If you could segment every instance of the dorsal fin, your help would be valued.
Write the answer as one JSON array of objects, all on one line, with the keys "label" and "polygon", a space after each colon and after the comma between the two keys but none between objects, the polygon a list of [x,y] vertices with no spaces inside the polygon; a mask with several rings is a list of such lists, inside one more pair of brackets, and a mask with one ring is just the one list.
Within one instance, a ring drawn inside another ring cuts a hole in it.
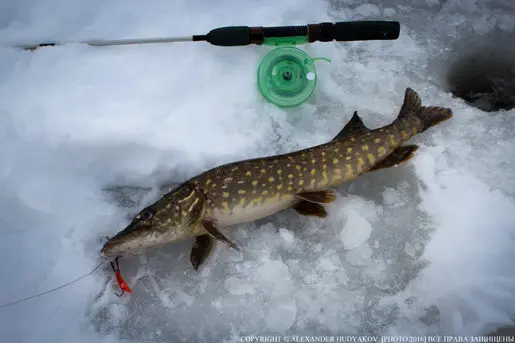
[{"label": "dorsal fin", "polygon": [[420,111],[422,107],[421,100],[418,94],[412,89],[408,87],[405,91],[405,96],[404,101],[399,113],[398,117],[401,118],[407,117],[410,113],[416,113]]},{"label": "dorsal fin", "polygon": [[364,124],[362,120],[357,113],[357,111],[355,111],[352,117],[349,121],[344,127],[332,140],[342,139],[349,136],[361,134],[371,131]]}]

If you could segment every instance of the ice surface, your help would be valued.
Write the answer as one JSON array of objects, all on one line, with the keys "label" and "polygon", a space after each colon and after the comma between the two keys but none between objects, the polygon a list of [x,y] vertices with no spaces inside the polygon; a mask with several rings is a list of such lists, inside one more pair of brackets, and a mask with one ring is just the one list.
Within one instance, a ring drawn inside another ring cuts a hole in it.
[{"label": "ice surface", "polygon": [[353,249],[358,247],[371,237],[370,236],[373,229],[369,222],[358,212],[354,210],[349,210],[347,214],[347,221],[345,225],[340,234],[340,238],[342,242],[345,249]]},{"label": "ice surface", "polygon": [[134,294],[117,298],[110,269],[106,265],[79,282],[50,294],[0,310],[0,342],[194,342],[237,341],[245,334],[483,334],[515,319],[515,215],[515,139],[515,111],[486,114],[447,93],[441,85],[449,59],[494,30],[512,31],[515,18],[513,1],[433,1],[407,5],[401,1],[370,1],[365,5],[357,1],[272,0],[248,1],[47,1],[29,0],[0,3],[0,42],[22,42],[47,39],[70,40],[187,35],[204,33],[215,27],[230,25],[268,26],[365,19],[392,19],[401,21],[402,31],[399,40],[305,45],[300,47],[313,56],[328,57],[333,63],[317,63],[319,84],[311,101],[295,109],[281,110],[263,101],[256,88],[255,71],[268,47],[221,48],[199,43],[98,48],[75,44],[30,52],[0,47],[0,247],[1,305],[58,286],[91,271],[100,262],[98,254],[104,236],[114,234],[126,224],[129,216],[160,195],[160,186],[166,188],[215,165],[239,159],[291,151],[327,141],[334,136],[357,109],[368,127],[377,127],[394,120],[407,85],[419,92],[426,104],[452,107],[455,118],[412,139],[422,147],[407,165],[367,174],[342,188],[326,219],[301,217],[291,210],[232,230],[227,234],[243,249],[240,254],[220,244],[197,273],[189,265],[190,241],[121,260],[122,271]]}]

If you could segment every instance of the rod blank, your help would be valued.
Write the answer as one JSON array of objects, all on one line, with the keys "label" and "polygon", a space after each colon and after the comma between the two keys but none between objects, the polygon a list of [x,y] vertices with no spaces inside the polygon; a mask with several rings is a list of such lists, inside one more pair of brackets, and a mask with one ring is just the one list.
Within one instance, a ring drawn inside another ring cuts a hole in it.
[{"label": "rod blank", "polygon": [[129,45],[149,44],[162,43],[169,43],[182,42],[193,41],[193,37],[189,36],[190,37],[168,37],[152,38],[130,39],[106,40],[95,40],[75,42],[50,42],[27,44],[14,45],[14,47],[21,48],[27,50],[33,50],[40,47],[66,45],[64,44],[76,43],[87,44],[91,46],[106,46]]}]

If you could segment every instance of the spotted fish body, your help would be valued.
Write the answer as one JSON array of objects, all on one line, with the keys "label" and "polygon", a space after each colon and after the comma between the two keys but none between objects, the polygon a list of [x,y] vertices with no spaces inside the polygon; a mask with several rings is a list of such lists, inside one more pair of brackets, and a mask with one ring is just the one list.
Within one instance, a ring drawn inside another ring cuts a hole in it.
[{"label": "spotted fish body", "polygon": [[189,238],[195,238],[190,258],[195,269],[204,261],[213,245],[212,239],[217,239],[236,249],[236,245],[221,233],[220,229],[237,224],[253,221],[293,207],[300,215],[327,216],[322,204],[336,200],[333,189],[367,172],[393,166],[408,160],[416,149],[416,145],[401,146],[405,141],[439,123],[452,117],[452,112],[449,108],[433,107],[423,107],[417,94],[408,87],[398,118],[389,125],[373,130],[367,129],[356,112],[340,133],[332,141],[306,149],[290,153],[261,158],[250,159],[222,165],[206,171],[192,178],[151,205],[142,210],[133,220],[128,227],[109,240],[101,251],[108,257],[134,253],[143,249]]},{"label": "spotted fish body", "polygon": [[403,140],[401,132],[393,127],[376,130],[344,140],[336,140],[307,149],[287,154],[238,162],[215,168],[204,173],[190,181],[204,191],[207,199],[206,214],[216,219],[220,226],[228,226],[262,218],[291,207],[296,200],[296,194],[324,190],[337,187],[367,171],[401,144]]}]

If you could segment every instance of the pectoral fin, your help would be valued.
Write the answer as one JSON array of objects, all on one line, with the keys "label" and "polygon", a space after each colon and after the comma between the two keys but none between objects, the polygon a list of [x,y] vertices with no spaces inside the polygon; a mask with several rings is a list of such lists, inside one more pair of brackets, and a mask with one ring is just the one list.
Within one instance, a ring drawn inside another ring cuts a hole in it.
[{"label": "pectoral fin", "polygon": [[201,218],[200,223],[205,230],[212,236],[216,239],[221,241],[238,251],[240,251],[240,249],[232,242],[221,233],[216,226],[215,222],[213,220],[209,219],[202,219]]},{"label": "pectoral fin", "polygon": [[194,269],[198,270],[199,266],[205,261],[210,254],[214,246],[214,242],[213,237],[207,234],[199,236],[194,237],[194,241],[190,255],[190,261]]},{"label": "pectoral fin", "polygon": [[329,189],[327,190],[312,192],[303,192],[296,194],[296,196],[306,201],[313,203],[330,203],[335,201],[336,199],[336,195],[334,191]]},{"label": "pectoral fin", "polygon": [[327,213],[323,206],[317,203],[310,202],[303,200],[300,201],[291,207],[298,213],[298,214],[306,216],[326,217]]},{"label": "pectoral fin", "polygon": [[388,168],[393,167],[397,165],[407,161],[413,157],[415,152],[420,146],[414,145],[407,145],[398,148],[395,150],[383,160],[370,169],[371,171]]}]

